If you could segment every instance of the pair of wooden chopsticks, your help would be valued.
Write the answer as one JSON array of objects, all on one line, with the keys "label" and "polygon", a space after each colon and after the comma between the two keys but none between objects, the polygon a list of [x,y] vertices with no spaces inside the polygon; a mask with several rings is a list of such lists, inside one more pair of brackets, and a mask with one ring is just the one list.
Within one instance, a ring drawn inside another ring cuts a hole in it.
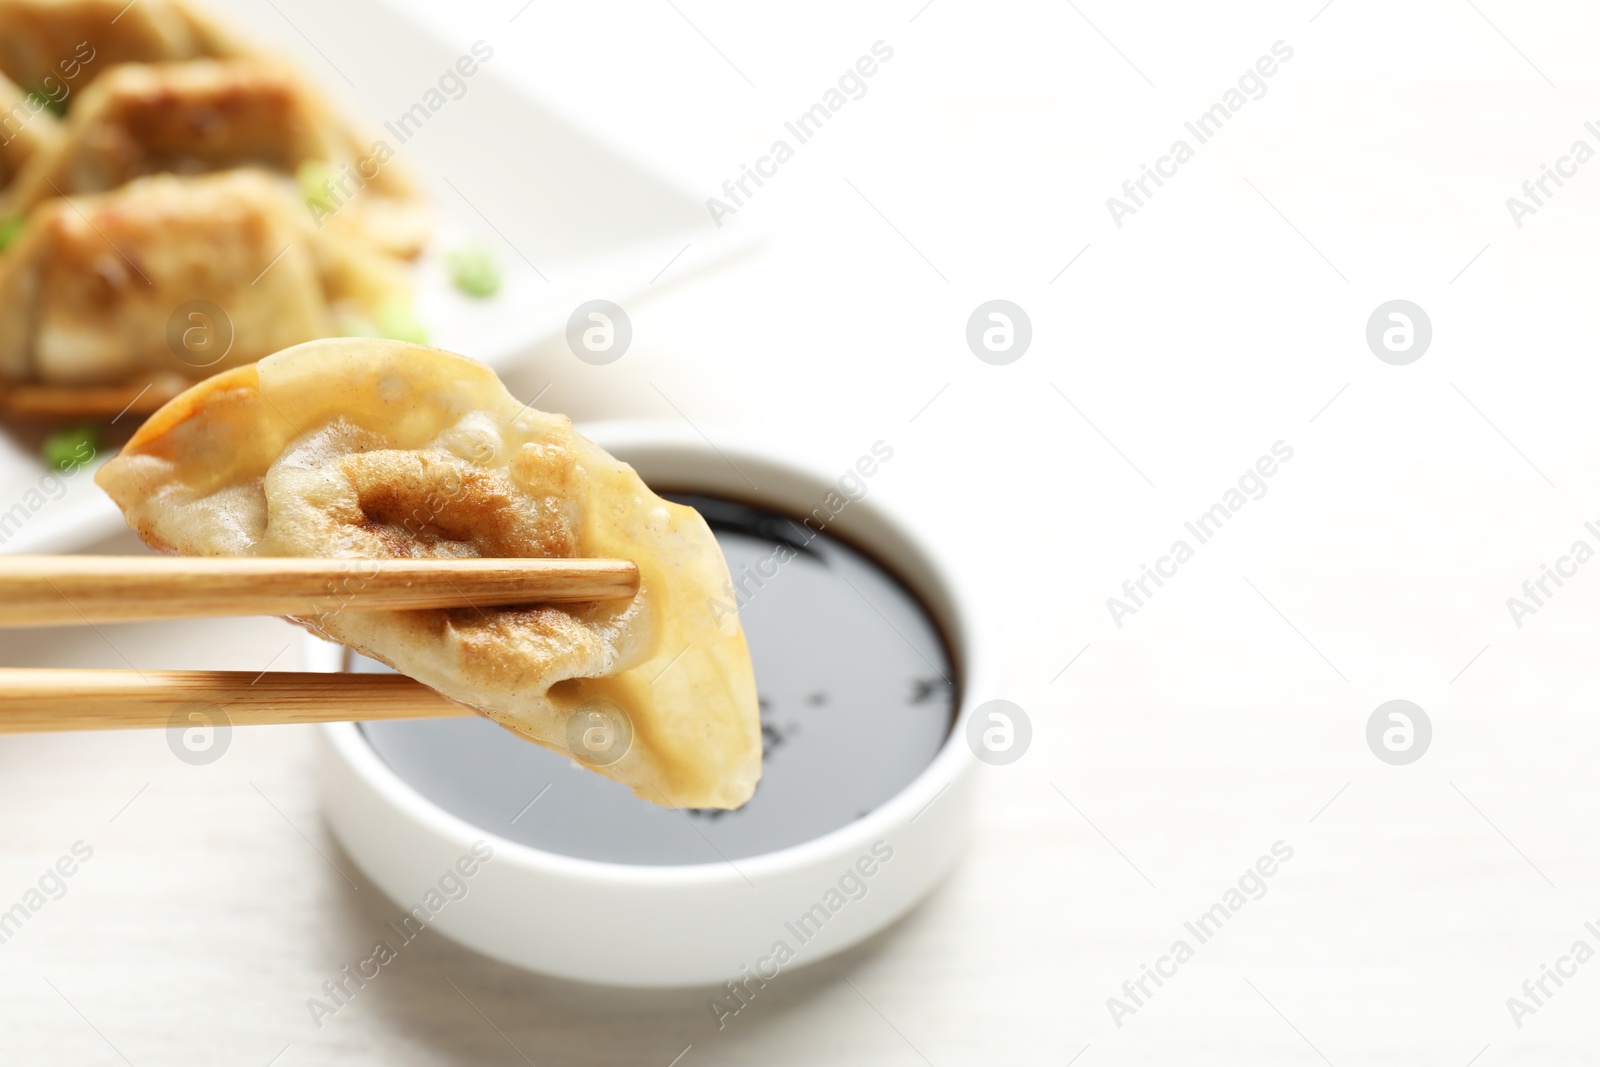
[{"label": "pair of wooden chopsticks", "polygon": [[[633,597],[639,589],[638,570],[630,561],[581,559],[347,560],[58,556],[0,557],[0,627],[34,627],[180,618],[250,615],[328,615],[336,612],[571,603]],[[169,726],[186,706],[218,707],[232,726],[469,715],[474,711],[404,676],[282,672],[53,670],[0,668],[0,733]]]}]

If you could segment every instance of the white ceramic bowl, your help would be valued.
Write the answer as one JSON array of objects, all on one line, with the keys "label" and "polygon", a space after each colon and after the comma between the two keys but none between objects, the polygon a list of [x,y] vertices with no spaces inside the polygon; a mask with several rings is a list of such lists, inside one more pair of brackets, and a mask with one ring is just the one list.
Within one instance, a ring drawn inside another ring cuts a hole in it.
[{"label": "white ceramic bowl", "polygon": [[[459,862],[465,894],[428,913],[427,924],[466,946],[514,965],[570,979],[624,986],[684,986],[765,977],[839,952],[882,929],[917,903],[954,864],[965,835],[974,759],[961,728],[973,706],[999,693],[996,665],[972,601],[948,565],[869,493],[840,512],[827,531],[870,552],[915,592],[941,629],[952,661],[958,706],[952,727],[931,763],[894,797],[847,825],[796,845],[728,862],[653,867],[578,859],[510,841],[445,811],[392,770],[355,723],[326,726],[321,776],[325,817],[353,860],[402,910],[422,901]],[[789,514],[805,515],[835,487],[840,472],[825,471],[772,445],[719,436],[714,446],[687,426],[617,421],[583,426],[583,433],[636,468],[651,485],[746,500]],[[343,649],[316,642],[310,669],[341,670]],[[493,860],[479,863],[471,855],[477,850],[493,849]]]}]

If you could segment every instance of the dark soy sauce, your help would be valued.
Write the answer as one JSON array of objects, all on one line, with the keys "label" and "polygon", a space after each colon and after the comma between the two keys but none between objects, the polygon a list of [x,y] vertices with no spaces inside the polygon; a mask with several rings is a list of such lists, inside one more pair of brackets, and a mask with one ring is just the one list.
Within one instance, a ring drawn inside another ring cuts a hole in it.
[{"label": "dark soy sauce", "polygon": [[[957,698],[954,671],[937,627],[913,593],[873,560],[839,540],[770,511],[718,498],[671,495],[705,515],[729,561],[758,683],[764,751],[763,777],[753,799],[738,811],[700,810],[685,815],[636,798],[628,789],[480,718],[369,722],[360,727],[376,751],[406,782],[438,806],[479,827],[522,844],[575,858],[643,865],[683,865],[742,859],[801,843],[849,824],[892,798],[929,765],[951,730]],[[354,655],[354,671],[387,672],[385,666]]]}]

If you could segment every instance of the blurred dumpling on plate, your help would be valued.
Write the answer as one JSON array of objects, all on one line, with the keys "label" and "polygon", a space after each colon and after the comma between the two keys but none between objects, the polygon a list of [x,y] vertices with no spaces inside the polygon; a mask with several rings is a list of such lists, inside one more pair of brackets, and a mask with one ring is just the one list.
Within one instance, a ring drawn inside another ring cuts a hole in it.
[{"label": "blurred dumpling on plate", "polygon": [[[71,107],[62,136],[31,157],[9,190],[0,197],[0,218],[21,216],[51,197],[105,192],[140,177],[162,172],[195,174],[241,167],[260,167],[277,174],[307,201],[302,210],[318,227],[359,240],[388,254],[410,258],[420,253],[431,227],[431,215],[417,187],[389,157],[392,152],[379,140],[363,146],[357,136],[294,71],[279,63],[255,58],[119,66],[101,76]],[[307,174],[326,175],[332,191],[301,189]]]},{"label": "blurred dumpling on plate", "polygon": [[[0,195],[23,168],[28,159],[60,135],[60,123],[45,99],[25,93],[8,79],[0,74]],[[4,246],[7,237],[0,222],[0,250]]]},{"label": "blurred dumpling on plate", "polygon": [[[287,346],[341,332],[341,317],[369,320],[409,296],[406,274],[396,260],[313,225],[304,207],[274,176],[253,169],[201,176],[156,175],[102,195],[48,200],[34,209],[0,261],[0,403],[11,409],[47,416],[52,402],[64,417],[96,408],[117,412],[113,398],[146,390],[141,410],[222,369],[256,360]],[[120,387],[111,400],[80,391]]]},{"label": "blurred dumpling on plate", "polygon": [[[179,0],[9,0],[0,0],[0,72],[28,91],[42,91],[70,110],[73,94],[118,64],[167,62],[242,54],[244,47],[195,6]],[[57,85],[66,87],[66,93],[57,93]]]}]

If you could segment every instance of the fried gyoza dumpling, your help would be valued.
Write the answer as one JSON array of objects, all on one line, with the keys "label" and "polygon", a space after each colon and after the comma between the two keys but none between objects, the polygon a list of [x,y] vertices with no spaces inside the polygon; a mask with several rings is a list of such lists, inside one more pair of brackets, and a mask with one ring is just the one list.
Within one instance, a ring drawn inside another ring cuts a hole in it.
[{"label": "fried gyoza dumpling", "polygon": [[624,783],[645,800],[680,807],[737,807],[750,798],[760,773],[761,739],[751,661],[736,615],[718,608],[730,580],[720,548],[699,513],[656,497],[632,470],[574,432],[568,419],[519,405],[487,368],[460,356],[400,342],[340,338],[303,345],[206,380],[156,413],[96,477],[148,545],[186,555],[355,558],[574,557],[632,559],[642,584],[634,600],[579,606],[372,612],[351,610],[296,620],[486,713],[502,725]]},{"label": "fried gyoza dumpling", "polygon": [[28,95],[4,77],[0,75],[0,191],[4,190],[22,169],[28,159],[60,135],[59,123],[43,97]]},{"label": "fried gyoza dumpling", "polygon": [[363,150],[353,133],[295,73],[280,64],[254,58],[152,65],[126,64],[107,73],[86,90],[69,114],[63,137],[54,145],[34,155],[0,203],[0,217],[21,215],[51,197],[108,191],[137,178],[160,172],[195,174],[254,165],[291,177],[307,166],[327,172],[340,187],[301,209],[320,226],[362,241],[388,253],[410,257],[420,252],[430,225],[429,214],[415,187],[389,159],[390,151],[380,141]]},{"label": "fried gyoza dumpling", "polygon": [[386,301],[406,299],[405,279],[395,260],[315,229],[302,207],[277,178],[260,171],[242,170],[200,177],[155,176],[102,196],[50,200],[37,207],[0,261],[0,380],[55,386],[143,385],[177,377],[181,388],[218,370],[256,360],[286,346],[337,333],[340,313],[366,314]]},{"label": "fried gyoza dumpling", "polygon": [[0,71],[21,86],[56,97],[55,85],[63,85],[70,91],[61,95],[61,102],[70,107],[70,96],[116,64],[168,62],[238,54],[244,50],[208,17],[178,0],[0,0]]}]

